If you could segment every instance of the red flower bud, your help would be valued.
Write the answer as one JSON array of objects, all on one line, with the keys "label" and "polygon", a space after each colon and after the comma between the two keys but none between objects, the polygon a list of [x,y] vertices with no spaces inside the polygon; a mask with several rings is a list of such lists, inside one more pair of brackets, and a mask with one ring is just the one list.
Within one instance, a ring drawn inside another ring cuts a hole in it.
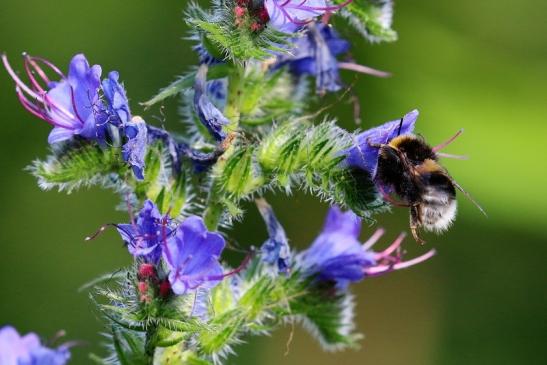
[{"label": "red flower bud", "polygon": [[262,7],[259,11],[258,9],[258,14],[257,14],[259,19],[263,24],[267,23],[270,19],[270,17],[266,8],[264,7]]},{"label": "red flower bud", "polygon": [[246,9],[240,6],[236,6],[234,10],[235,16],[239,18],[239,17],[243,17],[245,14]]},{"label": "red flower bud", "polygon": [[165,298],[170,295],[171,291],[171,285],[169,281],[167,280],[165,280],[161,282],[159,288],[159,293],[161,297]]},{"label": "red flower bud", "polygon": [[155,268],[153,264],[145,263],[143,263],[139,268],[138,274],[140,279],[152,279],[156,277],[156,272]]},{"label": "red flower bud", "polygon": [[141,280],[138,284],[138,289],[139,293],[143,295],[147,293],[148,289],[148,284],[146,282],[142,281]]},{"label": "red flower bud", "polygon": [[262,29],[262,25],[256,22],[254,22],[250,25],[250,29],[253,31],[258,31]]}]

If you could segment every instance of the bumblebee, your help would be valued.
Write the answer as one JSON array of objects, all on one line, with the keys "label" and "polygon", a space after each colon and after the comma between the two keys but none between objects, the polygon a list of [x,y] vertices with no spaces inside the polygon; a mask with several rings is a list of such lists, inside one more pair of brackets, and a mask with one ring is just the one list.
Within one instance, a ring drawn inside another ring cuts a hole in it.
[{"label": "bumblebee", "polygon": [[[379,149],[379,153],[376,182],[385,199],[394,205],[410,207],[410,229],[416,241],[422,244],[426,242],[420,236],[419,229],[440,233],[448,229],[455,219],[457,210],[456,189],[458,189],[476,205],[484,215],[484,211],[472,198],[448,173],[438,162],[439,157],[465,158],[461,156],[443,154],[438,151],[450,143],[464,131],[460,130],[457,134],[441,145],[434,147],[429,146],[422,137],[412,134],[399,135],[384,144],[370,145]],[[402,202],[395,201],[389,194],[394,193],[401,198]]]}]

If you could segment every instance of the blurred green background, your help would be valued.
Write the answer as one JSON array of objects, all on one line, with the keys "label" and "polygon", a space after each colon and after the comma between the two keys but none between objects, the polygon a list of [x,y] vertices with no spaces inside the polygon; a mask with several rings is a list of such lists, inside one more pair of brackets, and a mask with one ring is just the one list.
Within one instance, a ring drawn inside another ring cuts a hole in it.
[{"label": "blurred green background", "polygon": [[[417,0],[396,2],[395,25],[401,40],[392,44],[371,45],[361,40],[354,41],[354,57],[364,64],[393,72],[394,77],[386,80],[360,77],[355,86],[363,107],[363,128],[393,119],[415,107],[422,111],[417,128],[434,145],[463,127],[467,132],[446,151],[471,156],[469,161],[448,160],[445,164],[454,177],[481,202],[490,215],[486,218],[461,196],[459,217],[454,228],[441,237],[429,236],[428,246],[438,249],[438,257],[410,270],[368,280],[354,287],[357,297],[357,325],[366,336],[359,351],[325,354],[307,333],[297,328],[288,356],[284,356],[291,328],[280,329],[270,338],[251,339],[229,362],[235,364],[416,364],[547,364],[547,304],[545,259],[547,252],[547,168],[545,147],[547,134],[547,1],[470,0],[450,1]],[[131,262],[113,231],[86,245],[82,239],[105,222],[122,222],[128,218],[113,209],[119,200],[111,193],[94,189],[69,195],[39,190],[34,179],[22,169],[33,159],[46,156],[49,126],[26,113],[17,101],[7,74],[0,70],[0,117],[2,121],[0,160],[0,325],[11,323],[23,332],[35,331],[47,337],[64,328],[69,338],[85,341],[88,345],[74,349],[74,364],[87,364],[86,352],[99,350],[101,323],[86,294],[77,292],[78,286],[99,274],[110,272]],[[104,71],[119,69],[131,99],[134,114],[143,113],[137,103],[146,99],[197,60],[187,41],[180,40],[187,31],[181,17],[185,1],[72,1],[2,0],[0,15],[0,47],[16,64],[22,51],[48,58],[64,69],[73,54],[83,51],[91,62],[101,64]],[[295,247],[308,245],[320,229],[326,206],[298,192],[295,196],[270,198]],[[244,244],[261,244],[266,234],[253,206],[249,205],[247,219],[235,229],[234,236]],[[408,227],[407,210],[399,209],[378,218],[388,230],[386,242]],[[354,128],[350,104],[339,104],[336,112],[345,128]],[[167,102],[168,128],[177,129],[175,99]],[[425,251],[408,238],[406,246],[412,254]],[[144,115],[149,121],[160,112],[156,109]],[[355,76],[343,74],[349,84]]]}]

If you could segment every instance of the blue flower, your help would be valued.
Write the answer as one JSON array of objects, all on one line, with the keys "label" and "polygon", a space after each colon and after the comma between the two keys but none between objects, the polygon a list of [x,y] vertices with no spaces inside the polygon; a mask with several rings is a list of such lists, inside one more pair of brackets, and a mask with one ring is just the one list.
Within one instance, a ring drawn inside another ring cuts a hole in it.
[{"label": "blue flower", "polygon": [[130,122],[124,123],[123,128],[124,134],[127,140],[125,144],[122,147],[122,154],[123,158],[131,167],[136,178],[142,180],[144,176],[145,161],[144,160],[146,156],[148,140],[147,135],[148,130],[145,121],[139,117],[133,117]]},{"label": "blue flower", "polygon": [[138,213],[136,221],[130,224],[118,224],[116,227],[122,238],[126,242],[129,252],[135,257],[141,258],[144,262],[148,263],[157,264],[161,258],[162,252],[162,245],[172,234],[172,230],[170,227],[170,219],[166,216],[161,215],[156,205],[151,200],[146,200],[143,207]]},{"label": "blue flower", "polygon": [[291,252],[285,232],[283,228],[277,219],[270,205],[263,199],[257,199],[256,203],[260,213],[265,221],[269,237],[261,247],[263,261],[272,266],[276,266],[278,273],[288,273],[290,268]]},{"label": "blue flower", "polygon": [[[40,58],[24,55],[27,74],[30,81],[30,86],[24,84],[9,64],[6,56],[2,55],[3,62],[8,72],[16,84],[16,89],[19,99],[26,110],[49,123],[54,127],[48,138],[48,142],[51,144],[67,140],[77,135],[87,139],[95,139],[96,133],[97,115],[103,112],[98,93],[100,86],[101,67],[97,65],[91,67],[83,54],[77,54],[72,58],[69,67],[68,77],[64,75],[60,70],[48,61]],[[46,66],[60,77],[60,81],[52,82],[39,64]]]},{"label": "blue flower", "polygon": [[350,148],[343,152],[346,156],[345,163],[350,167],[358,168],[367,171],[373,179],[376,175],[379,150],[376,144],[386,144],[394,138],[401,135],[412,133],[416,121],[419,114],[418,110],[413,110],[400,119],[387,122],[377,127],[365,131],[357,135],[355,144]]},{"label": "blue flower", "polygon": [[67,345],[62,345],[54,350],[43,346],[40,341],[37,335],[33,333],[26,334],[25,336],[20,336],[16,329],[10,326],[6,326],[0,329],[0,364],[5,365],[62,365],[66,364],[70,357]]},{"label": "blue flower", "polygon": [[308,249],[302,253],[301,260],[303,269],[309,274],[316,276],[322,281],[331,281],[336,282],[338,286],[344,287],[350,282],[358,281],[364,278],[364,273],[363,268],[375,264],[374,255],[363,250],[362,246],[358,239],[361,228],[361,219],[351,211],[345,212],[341,211],[338,207],[331,207],[327,215],[323,230]]},{"label": "blue flower", "polygon": [[229,121],[216,106],[212,103],[207,94],[206,84],[207,66],[203,63],[198,70],[195,80],[194,91],[194,107],[200,121],[206,127],[213,138],[218,141],[222,141],[226,138],[226,134],[223,130],[223,126],[228,125]]},{"label": "blue flower", "polygon": [[177,229],[173,237],[169,238],[163,252],[163,257],[169,270],[168,278],[174,293],[180,295],[194,291],[199,287],[206,288],[211,288],[215,286],[225,277],[222,266],[219,262],[219,258],[224,248],[225,244],[224,238],[220,234],[208,231],[201,217],[196,216],[192,216],[185,219]]},{"label": "blue flower", "polygon": [[383,234],[383,230],[377,230],[363,245],[359,241],[362,220],[351,211],[343,212],[337,207],[331,207],[329,211],[322,231],[309,248],[299,256],[300,266],[307,276],[315,277],[320,281],[334,283],[338,288],[345,289],[349,283],[359,281],[368,276],[374,276],[415,265],[428,259],[434,255],[435,251],[431,250],[425,254],[407,261],[403,261],[400,246],[405,236],[401,234],[388,248],[380,252],[376,252],[369,250]]},{"label": "blue flower", "polygon": [[337,56],[347,53],[350,48],[350,43],[341,37],[331,26],[321,23],[317,23],[312,22],[307,26],[307,30],[304,35],[293,39],[293,45],[288,54],[282,54],[278,56],[275,68],[281,67],[287,65],[290,72],[297,76],[302,75],[310,75],[316,78],[316,91],[321,94],[327,91],[333,92],[340,90],[342,86],[339,74],[339,69],[346,69],[381,77],[389,76],[388,73],[350,62],[342,62],[338,61]]},{"label": "blue flower", "polygon": [[108,74],[108,78],[102,81],[102,89],[107,102],[107,106],[111,116],[110,122],[117,125],[127,123],[130,121],[131,117],[128,101],[125,90],[122,84],[119,83],[119,74],[117,71],[113,71]]}]

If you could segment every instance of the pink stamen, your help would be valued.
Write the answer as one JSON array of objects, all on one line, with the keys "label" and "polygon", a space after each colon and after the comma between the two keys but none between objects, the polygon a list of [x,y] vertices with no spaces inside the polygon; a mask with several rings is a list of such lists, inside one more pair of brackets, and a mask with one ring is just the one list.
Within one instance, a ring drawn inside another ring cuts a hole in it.
[{"label": "pink stamen", "polygon": [[17,87],[16,90],[16,94],[19,100],[25,109],[32,114],[37,117],[47,122],[53,126],[57,125],[43,113],[43,111],[30,101],[26,97],[19,87]]},{"label": "pink stamen", "polygon": [[406,232],[402,232],[396,239],[388,248],[381,252],[376,254],[374,258],[378,260],[382,258],[387,257],[397,249],[398,249],[406,236]]},{"label": "pink stamen", "polygon": [[[75,120],[77,118],[71,112],[67,110],[63,107],[53,102],[49,97],[47,93],[43,95],[44,103],[45,106],[51,109],[54,109],[65,116],[67,118],[71,120]],[[57,121],[56,123],[64,128],[69,129],[76,129],[76,127],[72,125],[68,124],[60,123]]]},{"label": "pink stamen", "polygon": [[[201,278],[205,281],[214,281],[221,280],[229,276],[231,276],[237,274],[243,270],[244,270],[247,265],[250,261],[252,257],[254,257],[255,252],[251,251],[250,253],[246,255],[246,256],[242,262],[239,267],[221,275],[202,276]],[[194,287],[190,287],[190,289],[195,289],[201,285],[202,284],[199,284]],[[198,275],[187,277],[189,278],[196,277],[200,277]]]},{"label": "pink stamen", "polygon": [[432,148],[433,152],[436,152],[442,149],[451,143],[459,136],[463,133],[464,130],[462,129],[461,128],[458,132],[446,141]]},{"label": "pink stamen", "polygon": [[350,62],[338,62],[338,66],[339,68],[353,71],[374,76],[383,78],[392,76],[391,75],[391,73],[379,70],[366,66],[357,64]]},{"label": "pink stamen", "polygon": [[2,54],[1,57],[4,65],[7,71],[11,78],[15,81],[16,85],[33,98],[41,102],[43,102],[43,100],[41,96],[37,94],[24,83],[21,80],[16,73],[12,68],[8,61],[6,54]]},{"label": "pink stamen", "polygon": [[[34,74],[30,68],[30,65],[35,66],[35,64],[32,64],[29,58],[25,53],[24,55],[24,59],[25,59],[24,63],[24,67],[26,71],[28,77],[31,82],[32,85],[36,90],[40,92],[40,94],[45,94],[46,92],[42,87],[37,81],[34,76]],[[39,74],[41,73],[37,71],[38,75]]]},{"label": "pink stamen", "polygon": [[427,260],[436,254],[436,251],[433,249],[426,253],[413,259],[406,261],[399,262],[395,264],[391,265],[379,265],[365,269],[365,274],[368,276],[375,276],[386,273],[391,271],[404,269],[414,265],[418,264]]},{"label": "pink stamen", "polygon": [[367,251],[382,237],[385,232],[386,231],[382,228],[378,228],[373,234],[362,246],[363,250]]},{"label": "pink stamen", "polygon": [[53,64],[49,61],[43,58],[39,57],[31,56],[30,58],[34,61],[38,61],[43,63],[50,68],[59,76],[63,79],[66,79],[66,77],[63,72],[59,69]]}]

